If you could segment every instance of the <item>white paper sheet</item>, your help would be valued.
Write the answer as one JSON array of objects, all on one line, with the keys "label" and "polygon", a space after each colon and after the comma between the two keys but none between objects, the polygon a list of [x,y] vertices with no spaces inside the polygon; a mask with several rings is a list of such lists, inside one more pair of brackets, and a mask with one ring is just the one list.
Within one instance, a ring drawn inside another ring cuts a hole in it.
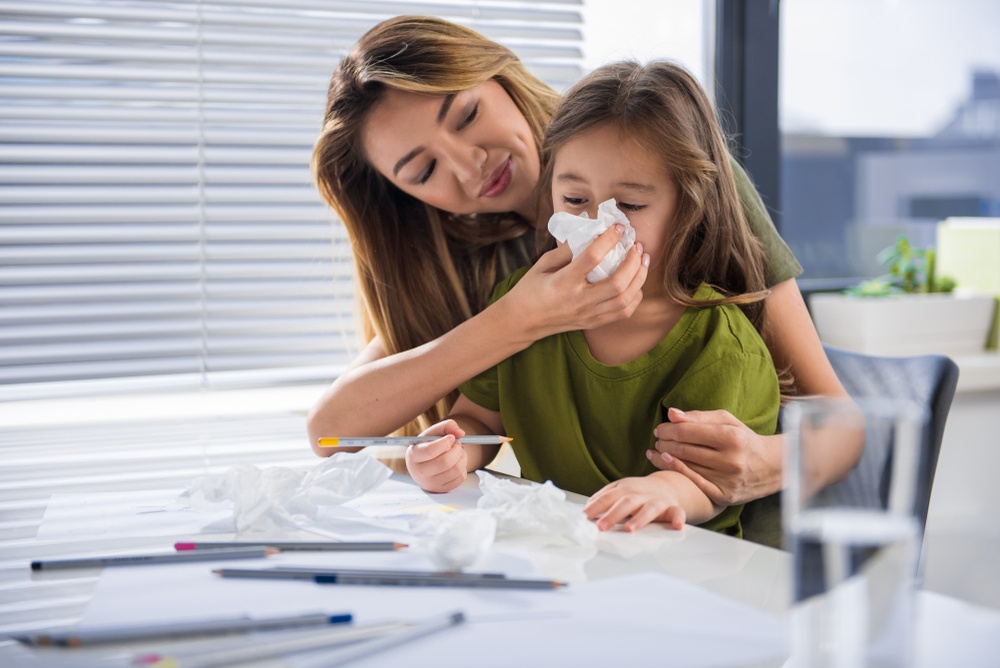
[{"label": "white paper sheet", "polygon": [[96,539],[103,538],[140,536],[183,535],[219,532],[230,533],[234,531],[232,512],[224,510],[209,512],[177,508],[175,501],[182,489],[161,489],[156,490],[97,493],[58,494],[51,496],[37,533],[37,540],[59,540],[77,536]]},{"label": "white paper sheet", "polygon": [[[235,528],[231,509],[207,510],[181,507],[177,500],[183,489],[162,489],[157,490],[70,494],[58,494],[51,497],[37,534],[38,540],[57,540],[79,536],[93,539],[138,536],[186,536],[207,533],[233,533]],[[407,542],[414,537],[409,523],[414,516],[435,511],[452,511],[454,507],[440,502],[411,483],[396,479],[389,479],[376,489],[339,507],[334,506],[324,510],[316,522],[302,525],[300,529],[337,540],[360,541],[378,541],[383,540]],[[475,490],[468,490],[470,506],[475,506]]]},{"label": "white paper sheet", "polygon": [[[567,615],[531,616],[536,610],[527,610],[525,619],[475,620],[350,664],[358,668],[397,665],[448,667],[570,666],[687,667],[760,664],[772,660],[779,666],[787,648],[783,620],[677,579],[653,572],[605,579],[568,588],[559,594],[571,612]],[[289,657],[289,665],[306,668],[323,665],[323,651]]]}]

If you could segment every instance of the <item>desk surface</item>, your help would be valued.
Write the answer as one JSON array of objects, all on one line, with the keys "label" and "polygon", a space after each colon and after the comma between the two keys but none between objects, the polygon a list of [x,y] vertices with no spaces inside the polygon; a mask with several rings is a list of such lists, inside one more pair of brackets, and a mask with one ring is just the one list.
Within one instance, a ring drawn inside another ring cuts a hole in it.
[{"label": "desk surface", "polygon": [[[598,536],[596,553],[584,559],[567,558],[557,549],[535,551],[536,564],[544,576],[576,583],[608,581],[655,572],[662,573],[706,589],[770,615],[780,616],[788,610],[790,557],[787,553],[689,526],[678,533],[655,525],[634,534],[608,532]],[[20,566],[5,570],[4,596],[14,596],[26,602],[19,618],[0,619],[7,633],[52,630],[69,626],[80,620],[101,576],[93,571],[32,577],[28,565],[32,559],[60,557],[82,552],[116,552],[170,545],[163,536],[129,536],[94,540],[81,537],[56,540],[27,539],[3,556],[4,563]],[[661,646],[645,637],[631,637],[621,629],[575,628],[556,622],[541,621],[531,629],[536,631],[548,625],[578,639],[607,631],[606,643],[653,651]],[[472,475],[460,491],[434,498],[456,507],[468,507],[475,502],[478,479]],[[24,650],[12,641],[0,641],[0,665],[24,665]],[[670,661],[662,662],[658,653],[650,657],[648,651],[630,665],[671,665]],[[709,643],[718,629],[706,628],[690,643]],[[781,660],[754,661],[750,665],[781,665]],[[194,534],[171,536],[169,541],[197,539]],[[285,539],[306,538],[302,533],[287,532]],[[434,641],[447,648],[447,636],[442,634]],[[48,612],[32,616],[33,603]],[[995,631],[1000,627],[991,617],[986,627]],[[385,665],[376,659],[358,665]],[[669,610],[670,601],[653,601]],[[570,500],[583,501],[582,497],[570,495]]]}]

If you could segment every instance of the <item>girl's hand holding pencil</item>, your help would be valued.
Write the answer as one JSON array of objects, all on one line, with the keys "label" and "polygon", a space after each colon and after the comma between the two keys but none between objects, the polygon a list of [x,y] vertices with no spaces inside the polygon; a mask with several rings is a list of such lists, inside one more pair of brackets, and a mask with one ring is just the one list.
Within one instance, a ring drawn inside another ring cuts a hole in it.
[{"label": "girl's hand holding pencil", "polygon": [[422,442],[411,445],[407,448],[405,459],[408,471],[416,483],[425,491],[435,493],[444,493],[459,487],[466,479],[469,468],[468,454],[460,442],[466,432],[453,420],[444,420],[426,429],[420,436],[432,437],[429,442]]}]

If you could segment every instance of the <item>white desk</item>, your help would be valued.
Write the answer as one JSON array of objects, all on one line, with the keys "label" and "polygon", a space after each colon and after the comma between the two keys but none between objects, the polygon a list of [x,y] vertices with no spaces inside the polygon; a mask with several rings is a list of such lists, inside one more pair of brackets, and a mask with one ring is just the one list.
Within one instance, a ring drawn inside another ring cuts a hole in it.
[{"label": "white desk", "polygon": [[[610,532],[600,535],[597,553],[584,560],[567,559],[559,549],[542,550],[536,554],[542,575],[575,583],[594,582],[617,586],[619,577],[654,572],[667,574],[687,583],[693,583],[755,609],[779,616],[787,610],[789,557],[786,553],[691,527],[677,533],[655,525],[635,534]],[[644,624],[633,630],[612,621],[626,612],[609,606],[607,624],[574,626],[565,619],[537,619],[529,627],[499,624],[486,631],[472,624],[442,632],[425,640],[429,643],[403,646],[350,665],[367,666],[427,665],[415,659],[432,660],[438,665],[510,665],[510,657],[521,658],[520,665],[529,666],[540,660],[553,667],[559,663],[551,658],[565,655],[558,647],[589,642],[623,659],[623,665],[692,665],[674,663],[669,633],[674,632],[674,644],[682,640],[710,647],[715,633],[727,634],[701,620],[698,630],[677,637],[676,624],[684,618],[668,600],[642,600],[650,609]],[[938,628],[944,619],[961,621],[963,613],[973,612],[971,656],[963,656],[963,665],[989,665],[981,647],[1000,632],[1000,613],[977,611],[955,600],[925,597],[923,603],[929,607],[923,623],[927,632],[921,634],[921,665],[932,666],[942,657],[962,657],[946,644],[955,641],[954,630]],[[29,542],[19,556],[24,562],[21,594],[25,599],[66,597],[80,614],[91,597],[99,576],[92,571],[79,573],[68,572],[32,578],[27,565],[31,559],[79,552],[81,542],[60,544],[40,540],[33,547]],[[191,536],[115,538],[87,546],[88,551],[162,547],[173,541],[197,538]],[[69,663],[57,662],[48,664],[82,666],[91,658],[99,665],[113,665],[107,650],[46,653],[42,659],[70,657]],[[0,643],[0,665],[46,665],[26,662],[25,650],[8,640]],[[461,493],[441,497],[458,506],[468,506],[474,497],[467,488]],[[70,624],[77,620],[69,618],[36,621],[37,630]],[[781,666],[784,661],[775,658],[748,663],[739,661],[725,665]],[[451,653],[450,648],[466,651],[471,644],[483,653],[475,658]],[[137,592],[136,606],[144,605],[143,592]],[[606,657],[595,656],[596,665],[607,665]],[[478,480],[472,476],[465,487],[474,489]],[[668,621],[657,627],[659,610]],[[139,575],[144,566],[127,569]],[[286,538],[305,538],[291,533]]]}]

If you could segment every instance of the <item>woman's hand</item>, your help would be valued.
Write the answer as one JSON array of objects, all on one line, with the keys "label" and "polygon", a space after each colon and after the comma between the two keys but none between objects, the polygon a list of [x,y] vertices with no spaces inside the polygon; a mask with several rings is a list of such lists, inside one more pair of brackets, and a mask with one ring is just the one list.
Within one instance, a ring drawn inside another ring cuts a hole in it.
[{"label": "woman's hand", "polygon": [[608,229],[583,252],[574,259],[568,247],[562,246],[544,254],[510,292],[497,303],[504,303],[511,309],[510,314],[526,327],[525,335],[532,341],[560,332],[582,329],[589,329],[631,316],[642,299],[642,286],[647,276],[649,257],[638,243],[630,249],[622,263],[612,276],[595,284],[587,282],[586,277],[615,245],[625,229],[619,224]]},{"label": "woman's hand", "polygon": [[468,458],[465,449],[458,441],[465,433],[454,420],[449,419],[433,425],[420,434],[424,436],[441,436],[439,440],[407,446],[405,458],[407,469],[414,480],[423,490],[433,493],[442,493],[450,491],[461,485],[467,477]]},{"label": "woman's hand", "polygon": [[664,479],[662,474],[655,473],[644,477],[636,477],[624,478],[607,485],[592,496],[584,507],[584,512],[590,520],[595,520],[599,530],[604,531],[611,529],[620,523],[624,523],[623,528],[625,532],[634,532],[653,522],[667,523],[675,530],[682,529],[687,517],[686,511],[668,481]]},{"label": "woman's hand", "polygon": [[781,484],[781,468],[783,456],[781,436],[760,436],[725,410],[699,411],[686,412],[671,407],[668,412],[670,422],[661,424],[653,431],[657,438],[655,449],[647,452],[648,459],[658,468],[685,474],[715,505],[728,506],[748,502],[778,491]]}]

